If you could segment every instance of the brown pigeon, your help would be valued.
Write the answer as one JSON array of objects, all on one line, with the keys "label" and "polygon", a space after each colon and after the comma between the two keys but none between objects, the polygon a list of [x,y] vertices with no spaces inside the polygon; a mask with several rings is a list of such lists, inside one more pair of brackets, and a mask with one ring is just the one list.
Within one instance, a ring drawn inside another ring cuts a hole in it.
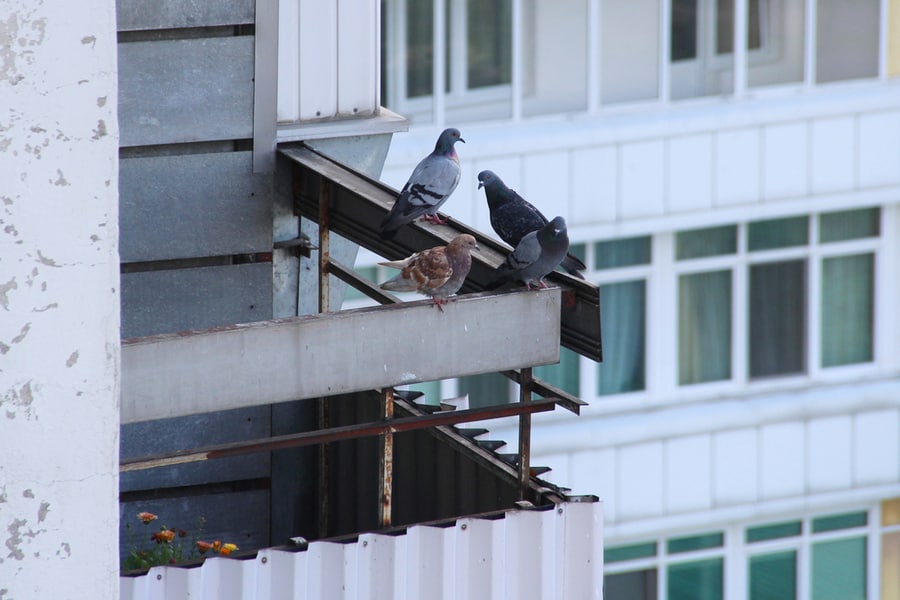
[{"label": "brown pigeon", "polygon": [[443,312],[441,305],[446,303],[449,297],[460,289],[471,267],[471,251],[479,248],[474,237],[468,234],[462,234],[453,239],[447,246],[439,246],[418,252],[404,259],[378,263],[381,265],[401,269],[399,274],[379,286],[383,289],[394,291],[415,291],[431,297],[434,304]]}]

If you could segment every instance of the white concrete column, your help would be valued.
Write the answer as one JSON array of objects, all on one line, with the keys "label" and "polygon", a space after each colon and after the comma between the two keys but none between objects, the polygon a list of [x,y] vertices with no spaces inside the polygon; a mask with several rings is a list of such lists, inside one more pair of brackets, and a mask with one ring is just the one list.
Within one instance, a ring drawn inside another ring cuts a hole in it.
[{"label": "white concrete column", "polygon": [[119,267],[118,262],[118,146],[115,1],[111,0],[43,0],[7,0],[0,23],[0,223],[0,599],[55,598],[77,599],[118,598]]}]

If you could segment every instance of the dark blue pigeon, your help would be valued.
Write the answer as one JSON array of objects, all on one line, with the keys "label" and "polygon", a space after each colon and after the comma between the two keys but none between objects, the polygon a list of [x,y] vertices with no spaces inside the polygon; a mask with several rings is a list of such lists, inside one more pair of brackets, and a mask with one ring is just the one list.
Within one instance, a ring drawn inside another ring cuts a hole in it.
[{"label": "dark blue pigeon", "polygon": [[538,230],[527,233],[492,275],[491,283],[487,287],[493,289],[509,281],[519,281],[525,284],[528,289],[548,287],[543,278],[556,268],[567,255],[569,244],[565,219],[559,215]]},{"label": "dark blue pigeon", "polygon": [[[504,242],[515,248],[526,234],[544,227],[548,222],[545,216],[535,207],[510,188],[492,171],[486,170],[478,173],[479,188],[484,188],[490,212],[490,219],[493,229]],[[580,272],[586,268],[583,262],[572,254],[567,254],[560,266],[573,276],[584,279]]]},{"label": "dark blue pigeon", "polygon": [[440,224],[445,223],[437,214],[438,209],[449,197],[456,188],[460,178],[459,158],[455,150],[455,142],[460,141],[464,142],[458,129],[448,128],[441,133],[431,154],[427,156],[416,166],[388,215],[381,224],[381,236],[386,239],[393,238],[398,228],[413,221],[420,216],[428,222]]}]

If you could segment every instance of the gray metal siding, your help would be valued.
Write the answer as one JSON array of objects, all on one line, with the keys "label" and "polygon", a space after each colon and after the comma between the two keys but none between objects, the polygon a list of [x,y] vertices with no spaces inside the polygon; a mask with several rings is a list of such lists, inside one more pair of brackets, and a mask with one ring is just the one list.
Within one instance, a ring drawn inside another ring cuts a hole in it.
[{"label": "gray metal siding", "polygon": [[259,321],[270,319],[272,310],[272,263],[253,264],[216,266],[211,267],[128,273],[122,274],[122,337],[127,338],[171,332],[208,328],[221,325]]},{"label": "gray metal siding", "polygon": [[120,159],[120,255],[123,262],[152,261],[272,251],[272,223],[271,178],[252,174],[252,153],[248,151],[204,154],[126,158]]},{"label": "gray metal siding", "polygon": [[248,24],[254,22],[255,0],[217,0],[213,2],[206,0],[155,0],[151,2],[144,0],[117,0],[117,23],[119,31],[126,31],[202,27],[235,24]]},{"label": "gray metal siding", "polygon": [[120,147],[219,140],[248,139],[253,135],[254,36],[240,36],[119,43],[119,107]]}]

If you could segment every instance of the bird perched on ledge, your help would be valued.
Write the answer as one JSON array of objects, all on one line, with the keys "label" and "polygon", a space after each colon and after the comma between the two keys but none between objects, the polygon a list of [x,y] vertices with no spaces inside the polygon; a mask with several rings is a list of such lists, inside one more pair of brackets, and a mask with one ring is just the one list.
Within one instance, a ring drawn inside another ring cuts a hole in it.
[{"label": "bird perched on ledge", "polygon": [[565,220],[561,216],[557,216],[546,225],[525,235],[501,265],[494,271],[491,282],[487,287],[492,290],[509,281],[521,281],[528,289],[548,287],[543,278],[557,267],[566,256],[569,244]]},{"label": "bird perched on ledge", "polygon": [[437,214],[438,209],[449,197],[456,188],[460,178],[459,158],[455,150],[455,142],[460,141],[464,142],[458,129],[448,128],[441,133],[432,152],[418,163],[400,193],[393,207],[381,224],[381,236],[385,239],[391,239],[399,228],[421,216],[427,221],[439,224],[445,222]]},{"label": "bird perched on ledge", "polygon": [[459,290],[468,274],[472,263],[470,251],[479,249],[474,236],[467,234],[462,234],[453,239],[447,246],[439,246],[418,252],[404,259],[378,263],[379,265],[400,269],[400,273],[379,286],[383,289],[393,291],[415,291],[431,297],[434,305],[443,312],[441,305],[446,303],[449,297]]},{"label": "bird perched on ledge", "polygon": [[[526,234],[544,227],[548,223],[548,219],[535,207],[510,188],[491,170],[483,170],[478,175],[478,188],[484,188],[490,212],[490,221],[493,229],[503,241],[515,248]],[[586,269],[585,264],[574,255],[568,253],[562,261],[560,266],[573,276],[584,279],[583,275],[579,272]]]}]

